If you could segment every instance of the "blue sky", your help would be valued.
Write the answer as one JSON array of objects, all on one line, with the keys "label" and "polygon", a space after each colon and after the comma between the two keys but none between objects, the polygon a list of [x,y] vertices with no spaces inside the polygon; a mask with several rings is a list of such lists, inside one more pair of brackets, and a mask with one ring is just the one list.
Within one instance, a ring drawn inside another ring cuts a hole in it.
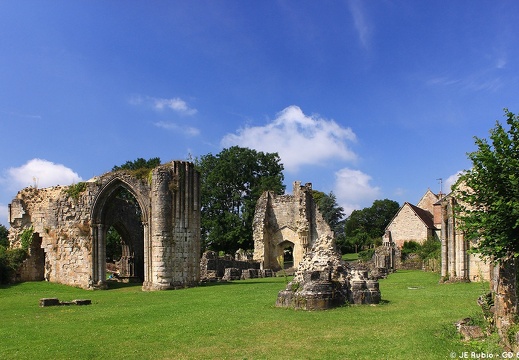
[{"label": "blue sky", "polygon": [[503,108],[519,113],[519,1],[324,1],[36,1],[0,0],[0,223],[7,225],[7,205],[21,188],[36,184],[40,187],[71,184],[110,171],[112,167],[137,158],[160,157],[163,162],[219,152],[226,147],[237,145],[279,153],[285,166],[285,182],[290,193],[294,179],[313,183],[314,189],[335,193],[340,204],[348,211],[369,206],[376,198],[416,203],[428,188],[436,192],[440,189],[438,178],[448,179],[470,166],[465,153],[475,150],[473,136],[487,137],[496,120],[504,121]]}]

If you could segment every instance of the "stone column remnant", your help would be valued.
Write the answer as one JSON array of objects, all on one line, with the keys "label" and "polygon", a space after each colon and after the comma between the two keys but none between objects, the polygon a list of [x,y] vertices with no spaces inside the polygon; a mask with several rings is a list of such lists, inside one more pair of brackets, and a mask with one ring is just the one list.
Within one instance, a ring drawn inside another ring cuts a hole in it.
[{"label": "stone column remnant", "polygon": [[359,270],[351,270],[342,260],[340,255],[336,250],[335,239],[328,235],[319,238],[314,244],[311,250],[305,256],[299,265],[293,280],[287,284],[286,288],[278,293],[276,306],[308,310],[321,310],[343,305],[347,302],[351,304],[379,304],[381,296],[377,280],[369,279],[367,271]]}]

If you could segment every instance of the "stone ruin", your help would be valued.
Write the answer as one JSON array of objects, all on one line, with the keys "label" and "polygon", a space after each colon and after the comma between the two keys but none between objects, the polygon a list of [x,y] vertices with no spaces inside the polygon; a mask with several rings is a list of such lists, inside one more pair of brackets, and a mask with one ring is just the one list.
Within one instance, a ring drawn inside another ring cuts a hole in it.
[{"label": "stone ruin", "polygon": [[351,269],[342,259],[336,248],[335,239],[330,236],[322,236],[315,242],[310,251],[306,253],[299,265],[293,280],[287,284],[286,288],[278,293],[276,306],[307,310],[319,310],[328,309],[346,304],[379,304],[381,297],[378,281],[368,277],[368,271]]},{"label": "stone ruin", "polygon": [[233,258],[230,254],[220,257],[215,251],[207,251],[203,253],[200,263],[200,278],[202,282],[208,282],[225,281],[247,279],[253,278],[272,277],[273,275],[271,270],[260,269],[260,263],[251,259],[245,254],[243,250],[238,250]]},{"label": "stone ruin", "polygon": [[326,309],[347,303],[356,304],[378,304],[381,297],[377,280],[368,278],[368,271],[362,269],[356,270],[351,268],[343,261],[336,247],[334,234],[320,213],[313,199],[312,184],[308,183],[303,186],[297,180],[293,185],[293,195],[277,195],[266,191],[257,202],[253,225],[254,249],[254,259],[260,263],[261,269],[268,268],[275,270],[283,270],[284,258],[287,248],[293,250],[293,265],[295,269],[295,277],[279,295],[275,306],[309,310]]},{"label": "stone ruin", "polygon": [[255,211],[253,226],[254,254],[253,259],[261,263],[261,267],[278,271],[283,269],[289,255],[293,261],[290,267],[296,268],[306,253],[320,236],[333,236],[332,231],[318,210],[313,199],[312,184],[308,183],[303,186],[297,180],[293,185],[293,194],[278,195],[271,192],[264,192],[258,200]]},{"label": "stone ruin", "polygon": [[192,163],[181,161],[173,161],[150,170],[148,176],[140,177],[130,171],[111,172],[84,182],[69,186],[58,186],[42,189],[31,187],[20,190],[9,206],[9,239],[12,247],[22,247],[24,236],[28,242],[29,256],[17,274],[20,281],[43,280],[89,289],[103,289],[107,287],[106,235],[111,226],[121,235],[123,255],[119,264],[122,277],[137,279],[143,283],[143,290],[156,290],[171,289],[197,285],[199,281],[200,245],[200,207],[199,174]]}]

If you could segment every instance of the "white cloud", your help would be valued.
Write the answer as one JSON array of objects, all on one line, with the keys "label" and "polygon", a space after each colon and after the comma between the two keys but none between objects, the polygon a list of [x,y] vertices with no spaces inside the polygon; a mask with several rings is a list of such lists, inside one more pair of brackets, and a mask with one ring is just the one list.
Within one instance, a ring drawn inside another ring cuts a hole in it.
[{"label": "white cloud", "polygon": [[221,141],[222,147],[228,147],[236,145],[266,152],[277,152],[287,171],[294,172],[302,165],[315,165],[320,164],[329,159],[336,158],[348,161],[356,160],[356,154],[348,148],[346,141],[355,142],[357,137],[351,129],[342,127],[332,120],[326,120],[315,115],[309,116],[304,114],[298,106],[289,106],[279,113],[273,121],[264,126],[240,128],[235,134],[227,134]]},{"label": "white cloud", "polygon": [[146,96],[146,97],[139,96],[135,96],[129,99],[129,103],[135,106],[144,105],[148,106],[157,111],[172,110],[182,115],[194,115],[199,111],[196,109],[188,106],[187,102],[178,97],[169,99],[163,98],[158,98]]},{"label": "white cloud", "polygon": [[4,204],[0,203],[0,224],[5,226],[8,227],[8,206]]},{"label": "white cloud", "polygon": [[354,210],[369,206],[380,194],[380,188],[371,185],[370,182],[372,178],[368,175],[358,170],[344,168],[335,173],[335,181],[334,194],[336,195],[338,204],[343,207],[347,217]]},{"label": "white cloud", "polygon": [[197,113],[197,110],[189,107],[185,101],[179,98],[164,99],[162,98],[152,98],[153,105],[156,110],[170,109],[182,114],[189,115],[193,115]]},{"label": "white cloud", "polygon": [[451,186],[455,184],[459,177],[463,172],[464,171],[459,171],[454,174],[450,176],[445,180],[444,184],[444,188],[443,192],[447,193],[447,194],[451,192]]},{"label": "white cloud", "polygon": [[167,130],[182,133],[189,136],[196,136],[200,134],[200,130],[194,127],[186,126],[181,126],[175,123],[169,122],[160,121],[154,123],[155,126]]},{"label": "white cloud", "polygon": [[28,162],[20,167],[10,168],[5,172],[5,176],[1,180],[1,182],[6,184],[11,189],[17,191],[25,187],[35,185],[41,188],[59,185],[69,185],[83,180],[76,172],[63,165],[54,163],[43,159],[36,159],[28,160]]}]

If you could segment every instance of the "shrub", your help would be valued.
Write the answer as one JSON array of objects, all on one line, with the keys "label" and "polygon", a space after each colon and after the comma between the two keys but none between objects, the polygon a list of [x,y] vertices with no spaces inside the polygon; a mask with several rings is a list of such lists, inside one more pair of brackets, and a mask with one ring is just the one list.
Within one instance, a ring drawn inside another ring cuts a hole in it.
[{"label": "shrub", "polygon": [[18,269],[26,258],[28,254],[27,251],[21,248],[8,248],[0,245],[0,283],[4,284],[9,283],[14,274]]},{"label": "shrub", "polygon": [[27,251],[32,243],[34,231],[33,227],[32,226],[29,228],[27,228],[23,230],[20,236],[22,250]]},{"label": "shrub", "polygon": [[440,260],[441,256],[441,242],[437,239],[433,237],[429,237],[420,247],[418,251],[418,255],[420,256],[422,260],[433,259],[435,259]]},{"label": "shrub", "polygon": [[359,260],[363,261],[367,261],[371,260],[374,254],[375,250],[373,249],[368,249],[359,252],[358,255]]},{"label": "shrub", "polygon": [[403,260],[407,259],[411,254],[418,254],[419,250],[420,250],[421,246],[418,242],[414,241],[410,240],[412,241],[405,241],[401,249],[402,259]]},{"label": "shrub", "polygon": [[70,185],[65,191],[66,194],[70,197],[75,200],[78,200],[79,196],[82,192],[86,190],[87,186],[88,185],[84,182],[79,182],[76,184]]}]

